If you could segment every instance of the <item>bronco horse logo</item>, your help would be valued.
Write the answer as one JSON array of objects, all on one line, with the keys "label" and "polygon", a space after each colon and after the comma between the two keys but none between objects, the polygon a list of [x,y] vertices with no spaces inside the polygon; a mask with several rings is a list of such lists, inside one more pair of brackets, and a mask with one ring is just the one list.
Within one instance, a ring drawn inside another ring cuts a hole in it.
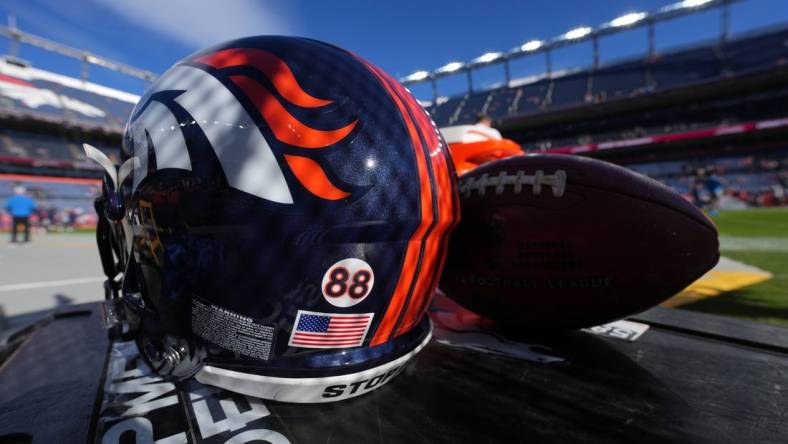
[{"label": "bronco horse logo", "polygon": [[[336,201],[349,197],[351,193],[334,184],[319,162],[304,153],[304,149],[317,150],[340,142],[350,134],[358,123],[358,118],[338,129],[323,130],[310,127],[293,116],[280,101],[280,97],[293,106],[301,108],[318,108],[332,105],[333,101],[315,97],[304,91],[286,63],[271,52],[252,48],[231,48],[198,56],[176,66],[166,73],[154,84],[145,100],[135,111],[127,129],[133,149],[132,164],[120,170],[133,174],[133,191],[151,170],[170,168],[192,170],[192,160],[182,129],[186,126],[197,124],[211,146],[231,187],[273,202],[293,204],[293,196],[274,152],[250,113],[258,113],[276,139],[284,145],[284,161],[300,184],[309,192],[321,199]],[[212,73],[220,74],[239,89],[254,109],[248,111],[220,79]],[[237,74],[240,66],[265,76],[279,95],[274,94],[259,81],[245,74]]]}]

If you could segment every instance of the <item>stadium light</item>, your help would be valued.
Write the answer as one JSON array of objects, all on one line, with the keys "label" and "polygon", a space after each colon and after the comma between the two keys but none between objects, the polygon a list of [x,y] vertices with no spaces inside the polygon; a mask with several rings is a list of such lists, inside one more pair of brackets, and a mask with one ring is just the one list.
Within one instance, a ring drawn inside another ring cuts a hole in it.
[{"label": "stadium light", "polygon": [[568,40],[572,40],[579,39],[586,36],[592,32],[592,27],[579,27],[566,32],[561,38]]},{"label": "stadium light", "polygon": [[532,40],[523,44],[520,48],[523,51],[528,51],[526,52],[534,51],[542,47],[544,43],[543,41],[539,40]]},{"label": "stadium light", "polygon": [[[465,63],[456,61],[447,64],[432,71],[426,76],[414,73],[402,80],[408,82],[418,82],[430,80],[464,69],[470,70],[478,66],[499,61],[504,64],[506,76],[509,76],[508,61],[514,58],[523,57],[533,52],[549,50],[554,47],[576,44],[588,38],[594,38],[594,61],[598,64],[598,38],[621,32],[625,32],[632,27],[661,22],[675,18],[696,13],[711,7],[723,7],[743,0],[674,0],[674,3],[662,7],[652,12],[640,11],[632,12],[622,15],[602,24],[598,27],[580,26],[551,39],[543,40],[534,39],[523,43],[505,52],[489,52]],[[727,14],[723,9],[722,29],[727,29]],[[649,41],[649,47],[653,48],[653,36]],[[0,25],[0,35],[4,27]],[[723,31],[722,36],[727,35],[727,31]],[[652,48],[649,53],[654,53]]]},{"label": "stadium light", "polygon": [[417,71],[407,76],[402,80],[407,81],[418,81],[426,79],[429,75],[429,72],[425,71]]},{"label": "stadium light", "polygon": [[464,64],[461,62],[451,62],[437,69],[436,71],[440,73],[450,73],[458,70],[464,67]]},{"label": "stadium light", "polygon": [[630,26],[641,21],[646,18],[648,14],[644,12],[633,12],[621,16],[614,19],[610,22],[610,26],[615,27],[623,27]]},{"label": "stadium light", "polygon": [[489,63],[494,61],[502,57],[504,55],[500,52],[489,52],[480,56],[473,60],[473,63]]},{"label": "stadium light", "polygon": [[677,5],[680,8],[691,8],[701,6],[712,1],[713,0],[684,0]]}]

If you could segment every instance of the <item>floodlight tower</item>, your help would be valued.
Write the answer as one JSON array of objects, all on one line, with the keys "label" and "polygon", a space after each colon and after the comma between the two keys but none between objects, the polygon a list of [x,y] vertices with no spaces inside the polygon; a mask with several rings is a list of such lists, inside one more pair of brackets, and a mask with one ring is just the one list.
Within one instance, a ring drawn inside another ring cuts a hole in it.
[{"label": "floodlight tower", "polygon": [[93,65],[98,66],[149,82],[151,82],[156,78],[156,74],[150,71],[136,68],[118,61],[95,55],[87,51],[78,49],[32,34],[22,31],[17,27],[14,16],[8,16],[8,26],[0,26],[0,35],[10,39],[9,55],[16,58],[19,54],[20,45],[25,44],[36,47],[80,61],[82,65],[81,73],[83,80],[88,81],[89,67]]}]

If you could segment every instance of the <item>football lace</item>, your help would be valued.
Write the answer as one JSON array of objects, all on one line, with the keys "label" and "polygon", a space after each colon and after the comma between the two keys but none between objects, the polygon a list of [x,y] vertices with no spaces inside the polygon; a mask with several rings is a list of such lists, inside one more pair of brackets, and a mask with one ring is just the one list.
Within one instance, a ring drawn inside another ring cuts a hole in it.
[{"label": "football lace", "polygon": [[474,190],[478,192],[480,196],[484,196],[488,187],[495,187],[495,194],[502,194],[506,186],[513,186],[513,190],[515,194],[519,194],[522,190],[524,185],[530,185],[533,193],[537,195],[541,193],[543,186],[548,186],[552,188],[553,196],[560,197],[564,194],[566,183],[566,173],[562,170],[557,170],[553,175],[545,174],[542,170],[538,170],[532,175],[527,175],[523,171],[519,171],[515,174],[511,175],[504,171],[496,175],[492,176],[488,174],[484,174],[477,178],[471,177],[460,181],[459,192],[465,197],[470,197]]}]

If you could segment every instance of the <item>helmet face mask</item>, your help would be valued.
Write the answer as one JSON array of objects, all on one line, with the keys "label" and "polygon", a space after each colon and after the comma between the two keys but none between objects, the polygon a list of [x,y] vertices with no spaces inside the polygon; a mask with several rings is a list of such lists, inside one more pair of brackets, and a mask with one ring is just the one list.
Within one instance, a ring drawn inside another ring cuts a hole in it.
[{"label": "helmet face mask", "polygon": [[[195,376],[199,381],[250,395],[290,402],[327,402],[357,396],[386,384],[430,339],[431,326],[424,314],[442,269],[448,236],[458,219],[454,172],[447,147],[426,113],[403,87],[377,68],[348,52],[314,40],[283,37],[252,37],[222,44],[187,57],[160,77],[138,103],[127,125],[116,187],[105,187],[104,203],[122,201],[122,219],[109,222],[123,275],[120,305],[144,356],[156,372],[178,378]],[[104,217],[115,214],[105,208]]]}]

